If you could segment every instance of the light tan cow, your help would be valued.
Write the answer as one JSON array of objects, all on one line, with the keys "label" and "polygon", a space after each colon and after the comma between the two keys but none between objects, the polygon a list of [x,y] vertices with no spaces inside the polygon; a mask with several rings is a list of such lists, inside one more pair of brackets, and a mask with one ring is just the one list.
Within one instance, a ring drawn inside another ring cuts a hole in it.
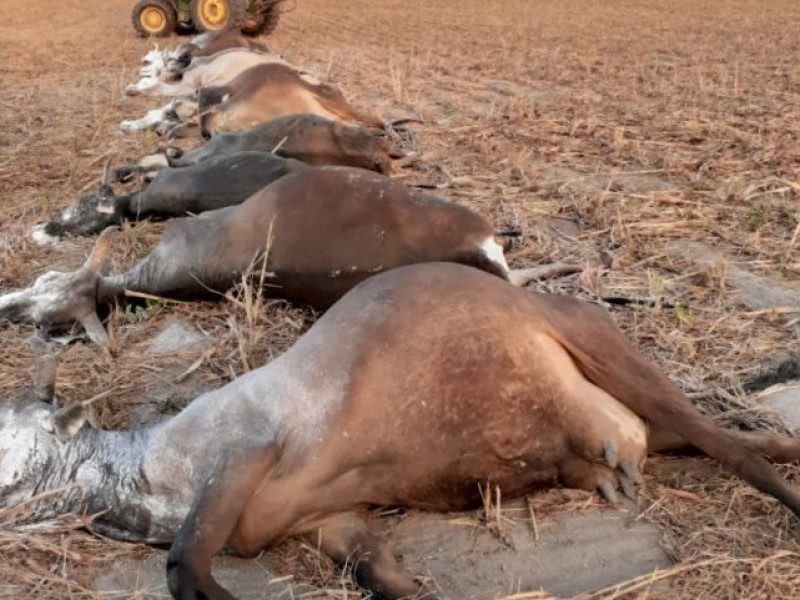
[{"label": "light tan cow", "polygon": [[164,80],[162,73],[155,75],[146,74],[136,83],[126,87],[125,94],[131,96],[147,93],[164,96],[193,98],[201,87],[225,85],[243,72],[256,65],[273,63],[287,65],[286,61],[277,54],[257,52],[244,48],[231,48],[206,57],[193,59],[190,65],[179,74],[179,80],[173,82]]},{"label": "light tan cow", "polygon": [[308,113],[347,123],[355,123],[371,128],[384,129],[384,123],[376,117],[353,108],[338,89],[309,77],[287,65],[275,63],[264,63],[244,71],[226,85],[203,88],[199,94],[199,107],[202,134],[207,137],[221,131],[234,131],[249,128],[276,118],[295,113]]},{"label": "light tan cow", "polygon": [[193,59],[214,55],[222,51],[234,48],[242,48],[257,52],[270,53],[269,48],[264,44],[249,36],[244,35],[238,30],[233,29],[213,32],[206,32],[195,37],[189,42],[178,45],[167,57],[167,67],[173,71],[180,71],[188,67]]}]

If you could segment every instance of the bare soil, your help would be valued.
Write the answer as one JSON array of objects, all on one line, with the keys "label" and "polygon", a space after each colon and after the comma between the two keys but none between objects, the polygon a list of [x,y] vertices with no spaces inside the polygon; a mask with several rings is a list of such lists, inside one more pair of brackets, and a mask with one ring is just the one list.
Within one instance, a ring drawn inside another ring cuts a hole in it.
[{"label": "bare soil", "polygon": [[[386,117],[422,114],[426,124],[415,127],[419,160],[394,174],[403,181],[439,185],[438,193],[491,215],[499,228],[523,231],[509,258],[517,267],[553,260],[583,260],[597,266],[589,275],[545,284],[540,288],[593,298],[600,294],[653,301],[614,310],[615,318],[633,342],[690,393],[733,386],[760,372],[774,354],[799,350],[797,306],[754,309],[741,301],[727,261],[796,294],[800,277],[800,4],[792,0],[669,0],[547,1],[297,0],[267,41],[295,62],[340,87],[355,105]],[[85,258],[93,240],[73,240],[51,250],[35,246],[26,236],[29,227],[97,185],[103,162],[133,159],[160,143],[154,136],[122,136],[115,131],[121,119],[138,117],[160,100],[122,96],[150,42],[136,37],[129,23],[130,0],[4,0],[0,41],[0,292],[24,286],[48,269],[73,269]],[[677,566],[648,580],[634,580],[583,598],[795,598],[800,584],[800,528],[786,510],[701,459],[651,461],[638,517],[659,527],[661,543]],[[180,386],[187,357],[149,353],[147,344],[176,316],[214,338],[192,375],[193,389],[215,387],[277,355],[316,318],[308,311],[273,301],[257,314],[234,302],[198,305],[168,302],[114,312],[107,323],[120,351],[112,358],[93,346],[73,345],[64,354],[57,393],[65,404],[112,392],[94,405],[93,422],[112,429],[134,422],[142,405],[163,400],[164,386]],[[154,549],[106,540],[82,531],[86,518],[71,516],[32,530],[23,526],[27,510],[0,510],[0,596],[12,598],[94,598],[93,578],[116,561],[153,555]],[[316,597],[360,597],[358,590],[312,549],[290,542],[271,552],[278,569],[314,586]],[[0,390],[8,397],[30,380],[33,359],[23,341],[33,331],[27,326],[3,326],[0,340]],[[780,423],[740,393],[699,404],[724,424],[781,429]],[[127,265],[147,251],[163,226],[148,224],[126,228],[115,249],[114,267]],[[530,497],[537,518],[545,520],[599,500],[551,492]],[[703,244],[723,258],[707,269],[671,248],[684,241]],[[781,471],[797,484],[800,473],[793,465]],[[470,514],[481,528],[492,523]]]}]

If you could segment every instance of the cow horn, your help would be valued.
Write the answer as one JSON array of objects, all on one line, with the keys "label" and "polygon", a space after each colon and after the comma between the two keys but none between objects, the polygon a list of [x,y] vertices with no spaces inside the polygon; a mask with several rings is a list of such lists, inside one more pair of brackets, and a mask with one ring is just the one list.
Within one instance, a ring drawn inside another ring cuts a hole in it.
[{"label": "cow horn", "polygon": [[0,296],[0,318],[15,322],[22,320],[27,314],[30,308],[32,291],[28,288],[23,290],[14,292]]},{"label": "cow horn", "polygon": [[92,311],[80,319],[79,320],[91,341],[100,346],[106,346],[108,340],[108,336],[100,319],[96,312]]},{"label": "cow horn", "polygon": [[106,261],[106,257],[110,245],[113,232],[117,229],[114,225],[103,230],[96,242],[89,257],[85,263],[84,267],[95,273],[99,273]]},{"label": "cow horn", "polygon": [[105,186],[109,185],[111,168],[110,170],[111,158],[108,158],[105,163],[103,168],[101,182],[101,186]]},{"label": "cow horn", "polygon": [[33,348],[35,355],[35,365],[33,387],[34,394],[37,400],[49,403],[54,403],[56,378],[58,365],[58,357],[54,350],[53,345],[46,342],[39,337],[34,335],[29,338],[29,343]]}]

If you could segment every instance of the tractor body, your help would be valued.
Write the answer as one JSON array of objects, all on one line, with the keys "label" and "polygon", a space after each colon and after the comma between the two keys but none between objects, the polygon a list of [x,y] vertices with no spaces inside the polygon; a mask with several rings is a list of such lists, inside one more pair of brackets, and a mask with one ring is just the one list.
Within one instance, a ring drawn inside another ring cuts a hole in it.
[{"label": "tractor body", "polygon": [[276,28],[280,14],[280,4],[285,0],[139,0],[134,7],[131,17],[134,29],[141,35],[147,37],[162,37],[170,35],[176,31],[214,31],[237,29],[248,35],[266,35]]}]

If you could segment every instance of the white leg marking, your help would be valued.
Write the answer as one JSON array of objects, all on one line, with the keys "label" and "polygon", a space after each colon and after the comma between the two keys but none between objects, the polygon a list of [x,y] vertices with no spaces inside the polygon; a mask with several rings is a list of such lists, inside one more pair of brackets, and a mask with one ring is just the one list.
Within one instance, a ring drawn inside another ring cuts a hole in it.
[{"label": "white leg marking", "polygon": [[155,128],[166,119],[167,112],[171,109],[171,104],[168,104],[161,108],[148,111],[143,118],[136,120],[124,120],[120,125],[120,129],[127,132],[141,131]]},{"label": "white leg marking", "polygon": [[46,223],[41,223],[32,227],[30,234],[31,239],[37,244],[41,246],[51,246],[56,244],[60,241],[59,238],[50,235],[45,232]]},{"label": "white leg marking", "polygon": [[169,84],[159,81],[154,87],[149,90],[156,95],[178,97],[191,97],[195,95],[196,89],[181,82],[176,84]]},{"label": "white leg marking", "polygon": [[494,238],[494,236],[490,236],[480,246],[489,260],[500,266],[504,273],[508,274],[510,270],[504,255],[502,246],[499,245]]},{"label": "white leg marking", "polygon": [[126,95],[135,95],[152,90],[157,87],[160,82],[157,77],[143,77],[137,82],[126,87],[125,92]]}]

